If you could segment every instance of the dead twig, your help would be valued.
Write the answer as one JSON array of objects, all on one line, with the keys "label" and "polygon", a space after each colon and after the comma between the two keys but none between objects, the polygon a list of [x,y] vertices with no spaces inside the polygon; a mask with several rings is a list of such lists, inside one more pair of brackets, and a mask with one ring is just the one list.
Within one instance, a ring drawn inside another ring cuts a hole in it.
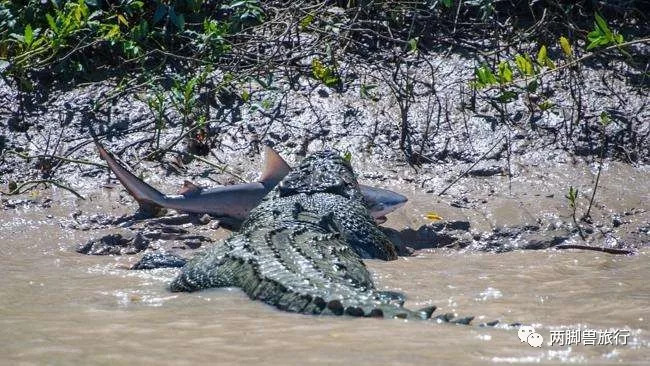
[{"label": "dead twig", "polygon": [[85,165],[90,165],[99,167],[104,168],[109,168],[106,165],[85,160],[76,159],[68,158],[56,155],[48,155],[44,154],[36,155],[31,156],[26,154],[20,153],[9,149],[6,153],[20,157],[26,160],[40,159],[45,158],[49,158],[67,162]]},{"label": "dead twig", "polygon": [[585,245],[571,244],[561,244],[554,247],[552,247],[559,250],[562,249],[574,249],[587,250],[603,252],[611,254],[630,255],[636,254],[637,252],[633,250],[598,247]]},{"label": "dead twig", "polygon": [[[70,192],[79,198],[85,200],[83,196],[73,189],[59,182],[53,180],[47,179],[41,180],[32,180],[24,182],[20,184],[15,188],[9,192],[0,191],[0,193],[7,195],[14,195],[22,193],[37,186],[41,184],[51,184]],[[34,185],[28,188],[21,192],[22,188],[29,185]]]},{"label": "dead twig", "polygon": [[505,139],[505,136],[503,136],[487,151],[475,162],[467,169],[452,182],[439,193],[438,192],[438,196],[442,195],[457,182],[462,178],[470,171],[481,161],[497,146]]}]

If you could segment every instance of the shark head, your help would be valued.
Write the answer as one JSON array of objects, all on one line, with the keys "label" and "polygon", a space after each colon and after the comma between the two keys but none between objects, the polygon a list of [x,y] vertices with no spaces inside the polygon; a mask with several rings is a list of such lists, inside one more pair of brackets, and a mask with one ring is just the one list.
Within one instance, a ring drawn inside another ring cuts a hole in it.
[{"label": "shark head", "polygon": [[381,223],[386,221],[385,215],[396,210],[405,204],[408,199],[404,196],[398,193],[385,189],[363,185],[360,185],[360,189],[364,197],[365,204],[371,215],[377,222]]}]

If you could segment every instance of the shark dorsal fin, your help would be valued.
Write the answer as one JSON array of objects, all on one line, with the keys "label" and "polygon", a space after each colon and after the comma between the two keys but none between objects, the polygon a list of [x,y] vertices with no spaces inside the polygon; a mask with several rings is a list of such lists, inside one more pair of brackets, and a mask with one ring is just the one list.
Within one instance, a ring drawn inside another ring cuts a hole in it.
[{"label": "shark dorsal fin", "polygon": [[291,169],[284,159],[272,148],[266,145],[264,148],[265,159],[264,157],[264,169],[259,179],[260,182],[265,183],[269,183],[274,186],[288,174]]},{"label": "shark dorsal fin", "polygon": [[190,181],[186,180],[185,180],[182,187],[181,188],[178,192],[178,194],[185,196],[191,196],[195,194],[198,194],[202,189],[203,188],[199,186]]}]

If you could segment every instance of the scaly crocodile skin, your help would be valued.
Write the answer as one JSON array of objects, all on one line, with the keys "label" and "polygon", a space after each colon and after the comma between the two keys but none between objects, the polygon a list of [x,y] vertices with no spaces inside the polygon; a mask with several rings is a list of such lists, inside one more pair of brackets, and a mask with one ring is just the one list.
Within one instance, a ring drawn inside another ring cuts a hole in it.
[{"label": "scaly crocodile skin", "polygon": [[[213,287],[239,287],[253,299],[259,300],[283,310],[300,313],[363,316],[376,316],[425,319],[431,316],[434,306],[415,312],[402,307],[403,298],[400,294],[376,290],[370,275],[361,258],[396,259],[396,250],[388,239],[377,227],[364,206],[355,176],[349,164],[335,152],[325,151],[307,157],[252,211],[239,232],[187,263],[180,274],[171,284],[171,291],[192,291]],[[448,322],[453,317],[446,315],[437,318]],[[467,317],[457,322],[470,322]]]}]

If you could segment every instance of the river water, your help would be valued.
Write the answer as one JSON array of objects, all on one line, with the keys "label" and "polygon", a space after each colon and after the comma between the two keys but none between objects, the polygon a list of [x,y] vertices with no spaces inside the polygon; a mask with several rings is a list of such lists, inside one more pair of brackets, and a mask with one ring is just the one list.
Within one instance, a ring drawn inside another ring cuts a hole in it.
[{"label": "river water", "polygon": [[[407,306],[411,308],[434,304],[442,311],[477,316],[476,324],[494,319],[532,324],[545,341],[540,348],[534,348],[518,339],[517,329],[468,327],[428,322],[307,316],[285,313],[249,299],[237,289],[222,289],[191,293],[170,293],[166,287],[178,270],[130,271],[126,269],[137,257],[93,257],[74,253],[74,245],[96,236],[97,232],[63,229],[60,223],[68,218],[74,206],[63,204],[47,208],[31,207],[2,211],[0,222],[0,363],[5,364],[225,364],[441,364],[450,365],[524,363],[648,364],[650,360],[650,250],[644,249],[636,256],[616,256],[597,252],[545,250],[541,251],[516,251],[500,254],[438,250],[422,251],[416,256],[389,262],[372,260],[367,262],[379,288],[402,291],[408,295]],[[552,330],[618,330],[630,333],[625,345],[550,344]],[[97,210],[129,211],[116,203],[106,209],[106,199],[85,203]],[[216,237],[228,235],[224,229],[215,231]]]}]

